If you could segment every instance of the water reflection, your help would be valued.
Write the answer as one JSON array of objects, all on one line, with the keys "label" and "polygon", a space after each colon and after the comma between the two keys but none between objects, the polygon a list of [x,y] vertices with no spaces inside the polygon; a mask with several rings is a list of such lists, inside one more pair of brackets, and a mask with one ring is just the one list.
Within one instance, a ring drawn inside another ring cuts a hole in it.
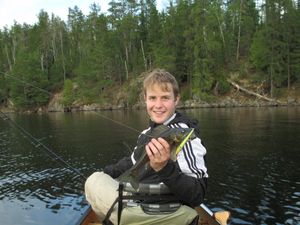
[{"label": "water reflection", "polygon": [[[231,211],[233,216],[231,220],[232,224],[299,224],[300,220],[299,215],[299,209],[294,208],[298,204],[292,196],[294,191],[299,189],[299,162],[300,158],[298,153],[300,124],[299,109],[263,109],[225,109],[213,110],[210,114],[211,119],[207,119],[207,115],[204,111],[192,112],[190,113],[199,118],[201,122],[204,139],[209,150],[209,155],[208,160],[209,172],[211,176],[208,196],[209,204],[216,209],[222,207]],[[294,209],[286,213],[286,207]]]},{"label": "water reflection", "polygon": [[[74,175],[70,170],[62,167],[49,157],[42,151],[32,145],[30,141],[7,123],[0,121],[1,130],[0,137],[0,147],[1,151],[0,166],[1,175],[0,180],[0,224],[56,224],[52,222],[57,221],[57,224],[65,224],[61,222],[75,219],[86,205],[83,201],[82,192],[82,184]],[[54,216],[56,214],[69,211],[73,216],[67,220],[64,215],[59,219]],[[35,129],[37,125],[41,127],[41,122],[33,125]],[[29,124],[17,122],[27,126]]]},{"label": "water reflection", "polygon": [[[232,212],[231,224],[300,224],[300,185],[299,178],[300,156],[298,152],[300,127],[300,114],[298,108],[240,108],[238,109],[212,109],[186,110],[188,115],[199,120],[201,129],[201,136],[208,151],[207,160],[210,178],[206,204],[214,210],[224,209]],[[22,224],[26,225],[39,224],[71,224],[79,218],[86,205],[83,196],[83,181],[79,176],[62,164],[51,158],[37,146],[33,146],[31,142],[5,121],[0,120],[0,201],[0,224]],[[147,125],[147,117],[143,111],[108,111],[96,113],[92,112],[67,114],[61,113],[56,113],[44,115],[12,115],[14,120],[79,171],[87,176],[96,170],[101,170],[105,165],[115,162],[125,155],[130,154],[127,146],[134,146],[138,132],[127,128],[129,126],[141,131]],[[122,122],[126,127],[107,120],[103,116]]]}]

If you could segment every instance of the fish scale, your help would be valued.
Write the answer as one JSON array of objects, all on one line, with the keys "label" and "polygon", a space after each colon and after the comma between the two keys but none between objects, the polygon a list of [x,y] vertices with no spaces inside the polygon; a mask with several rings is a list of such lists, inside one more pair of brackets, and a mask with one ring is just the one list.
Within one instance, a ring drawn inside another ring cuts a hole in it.
[{"label": "fish scale", "polygon": [[134,151],[140,153],[136,162],[133,166],[122,174],[118,179],[121,182],[130,183],[133,188],[137,189],[139,181],[138,176],[140,173],[141,169],[151,166],[149,164],[149,158],[146,152],[145,147],[151,140],[153,138],[158,138],[160,137],[167,141],[171,147],[170,153],[172,161],[176,161],[176,156],[180,151],[186,142],[191,139],[195,138],[194,129],[192,128],[182,128],[178,127],[174,128],[164,125],[160,125],[156,127],[141,135],[144,137],[140,137],[142,141],[139,141],[137,146]]}]

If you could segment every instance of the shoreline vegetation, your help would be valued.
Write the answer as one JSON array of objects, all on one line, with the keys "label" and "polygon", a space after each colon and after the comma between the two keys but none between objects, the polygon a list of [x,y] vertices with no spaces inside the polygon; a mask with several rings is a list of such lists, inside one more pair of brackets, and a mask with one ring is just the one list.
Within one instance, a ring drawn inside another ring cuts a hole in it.
[{"label": "shoreline vegetation", "polygon": [[102,12],[100,6],[95,3],[90,5],[90,12],[85,15],[77,6],[69,8],[66,22],[54,14],[50,15],[42,9],[37,16],[37,22],[33,24],[20,24],[16,22],[13,26],[0,29],[0,109],[8,111],[25,112],[81,111],[143,108],[143,99],[140,95],[143,75],[150,70],[157,68],[165,69],[175,76],[181,88],[181,104],[178,108],[264,106],[287,106],[300,105],[300,0],[244,1],[194,0],[172,1],[161,11],[157,10],[155,0],[130,1],[126,0],[110,0],[108,12]]},{"label": "shoreline vegetation", "polygon": [[[300,107],[300,98],[296,93],[286,92],[276,99],[272,99],[238,85],[232,81],[232,89],[225,95],[212,97],[208,100],[194,99],[181,99],[177,108],[180,109],[213,108],[226,108],[249,107]],[[104,102],[100,103],[95,102],[90,104],[81,102],[79,100],[75,100],[66,107],[63,103],[63,93],[61,92],[54,94],[52,98],[46,106],[23,109],[13,107],[13,102],[9,101],[6,106],[0,105],[0,111],[7,113],[41,113],[64,112],[96,111],[113,110],[126,110],[133,109],[137,110],[146,108],[141,96],[135,96],[135,99],[139,99],[134,103],[130,103],[129,100],[128,93],[124,93],[122,90],[112,96],[114,96]]]},{"label": "shoreline vegetation", "polygon": [[[25,109],[21,110],[19,109],[15,109],[12,107],[0,107],[0,110],[5,113],[37,113],[47,113],[64,112],[68,113],[71,112],[98,111],[126,110],[140,110],[145,108],[144,104],[140,103],[132,106],[106,104],[102,105],[101,104],[93,103],[93,104],[77,106],[65,107],[63,105],[57,104],[50,106],[46,107],[42,107],[31,109]],[[258,101],[256,100],[244,102],[239,102],[234,99],[227,98],[218,102],[208,103],[199,101],[191,100],[187,100],[183,102],[181,101],[177,108],[180,109],[189,109],[212,108],[235,108],[258,107],[256,108],[265,107],[300,107],[300,102],[292,100],[292,102],[282,102],[284,103],[270,102]]]}]

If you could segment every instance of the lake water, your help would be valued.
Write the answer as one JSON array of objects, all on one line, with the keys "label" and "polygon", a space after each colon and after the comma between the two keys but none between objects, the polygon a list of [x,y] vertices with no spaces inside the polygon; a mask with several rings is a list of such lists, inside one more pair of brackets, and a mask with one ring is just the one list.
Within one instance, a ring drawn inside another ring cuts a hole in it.
[{"label": "lake water", "polygon": [[[300,108],[283,108],[243,108],[221,109],[198,109],[184,111],[191,117],[198,119],[202,131],[201,136],[207,150],[207,163],[209,175],[209,187],[205,202],[212,210],[229,210],[231,214],[230,224],[300,224]],[[63,225],[72,224],[79,218],[87,206],[83,197],[83,179],[63,164],[50,157],[45,150],[30,140],[7,120],[0,120],[0,224],[10,225],[57,224]],[[81,173],[87,176],[96,170],[100,170],[106,165],[115,162],[122,157],[131,153],[127,146],[134,147],[138,131],[147,127],[147,118],[144,111],[106,111],[102,112],[62,113],[51,113],[43,115],[9,115],[12,120],[40,141],[52,151]],[[128,126],[128,127],[112,122],[104,116]]]}]

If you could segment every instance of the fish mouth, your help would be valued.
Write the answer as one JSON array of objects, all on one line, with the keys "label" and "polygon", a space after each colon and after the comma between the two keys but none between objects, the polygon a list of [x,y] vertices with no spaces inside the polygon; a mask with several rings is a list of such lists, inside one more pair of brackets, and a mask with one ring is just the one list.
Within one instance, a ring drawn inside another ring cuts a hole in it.
[{"label": "fish mouth", "polygon": [[176,155],[176,157],[181,150],[185,144],[189,139],[193,137],[194,131],[193,127],[192,129],[188,129],[190,130],[184,135],[184,138],[176,149],[175,153]]}]

